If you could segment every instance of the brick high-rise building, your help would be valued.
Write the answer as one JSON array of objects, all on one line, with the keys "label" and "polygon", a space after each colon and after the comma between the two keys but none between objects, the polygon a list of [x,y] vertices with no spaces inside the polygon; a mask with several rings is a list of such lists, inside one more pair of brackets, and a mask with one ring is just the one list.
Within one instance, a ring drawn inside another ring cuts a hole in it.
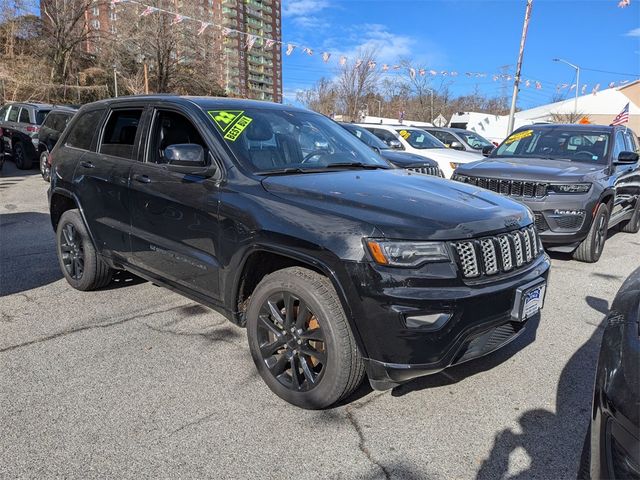
[{"label": "brick high-rise building", "polygon": [[[193,34],[199,44],[198,52],[189,51],[186,46],[190,42],[184,42],[185,47],[180,47],[178,53],[183,62],[204,55],[218,59],[211,67],[216,70],[222,87],[232,96],[281,102],[282,98],[281,4],[281,0],[168,0],[162,4],[162,8],[205,22],[220,26],[207,28],[203,35],[196,37],[199,23],[185,21],[184,26],[193,29]],[[127,20],[128,8],[145,9],[139,5],[122,3],[114,5],[107,3],[90,8],[86,12],[86,25],[91,29],[110,35],[121,35],[118,22]],[[220,27],[224,27],[264,38],[273,39],[276,43],[270,48],[266,48],[264,40],[258,39],[249,51],[246,45],[247,35],[233,34],[224,36]],[[100,54],[100,34],[85,43],[85,52],[93,54]],[[156,11],[153,15],[164,15]]]}]

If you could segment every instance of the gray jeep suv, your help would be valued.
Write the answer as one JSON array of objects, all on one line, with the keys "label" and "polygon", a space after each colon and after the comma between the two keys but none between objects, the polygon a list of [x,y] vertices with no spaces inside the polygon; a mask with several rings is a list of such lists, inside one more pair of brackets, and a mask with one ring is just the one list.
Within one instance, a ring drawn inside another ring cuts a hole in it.
[{"label": "gray jeep suv", "polygon": [[578,261],[597,262],[602,253],[609,228],[619,225],[624,232],[635,233],[640,230],[640,172],[637,137],[629,128],[617,126],[577,125],[534,125],[520,128],[511,135],[486,159],[459,166],[453,176],[454,180],[488,189],[523,202],[534,212],[538,231],[547,250],[571,252]]}]

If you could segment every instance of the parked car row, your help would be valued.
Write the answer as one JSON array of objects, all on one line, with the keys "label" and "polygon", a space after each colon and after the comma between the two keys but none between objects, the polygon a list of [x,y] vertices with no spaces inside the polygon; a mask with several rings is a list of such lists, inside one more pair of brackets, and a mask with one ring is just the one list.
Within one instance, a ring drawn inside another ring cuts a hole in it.
[{"label": "parked car row", "polygon": [[48,181],[50,167],[48,161],[48,154],[51,150],[70,119],[78,108],[38,103],[11,103],[0,108],[0,153],[3,163],[9,156],[19,169],[31,169],[38,161],[43,178]]}]

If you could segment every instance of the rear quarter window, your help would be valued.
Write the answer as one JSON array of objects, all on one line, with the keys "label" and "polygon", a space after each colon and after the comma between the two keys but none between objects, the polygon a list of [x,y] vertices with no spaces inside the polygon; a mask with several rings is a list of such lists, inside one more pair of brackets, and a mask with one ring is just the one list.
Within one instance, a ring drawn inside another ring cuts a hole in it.
[{"label": "rear quarter window", "polygon": [[38,110],[40,111],[36,111],[36,119],[35,117],[36,124],[41,125],[46,117],[50,111],[51,110]]},{"label": "rear quarter window", "polygon": [[20,108],[15,106],[11,106],[9,112],[8,117],[8,121],[12,122],[16,122],[18,119],[18,115]]},{"label": "rear quarter window", "polygon": [[77,120],[71,125],[64,144],[70,147],[86,150],[90,150],[95,135],[99,130],[99,125],[104,113],[104,110],[92,110],[85,112],[79,113]]}]

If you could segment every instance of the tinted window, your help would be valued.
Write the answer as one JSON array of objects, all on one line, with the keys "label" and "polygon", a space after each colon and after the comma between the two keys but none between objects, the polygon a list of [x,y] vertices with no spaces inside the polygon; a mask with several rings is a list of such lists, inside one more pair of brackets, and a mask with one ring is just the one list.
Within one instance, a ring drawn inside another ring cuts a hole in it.
[{"label": "tinted window", "polygon": [[36,111],[36,124],[41,125],[44,120],[49,112],[51,111],[49,110],[38,110],[40,111]]},{"label": "tinted window", "polygon": [[427,133],[430,133],[447,146],[449,147],[453,141],[458,141],[455,136],[448,132],[440,131],[430,131]]},{"label": "tinted window", "polygon": [[397,139],[394,134],[386,130],[373,128],[374,129],[367,129],[370,131],[377,137],[387,144],[388,145],[390,141],[397,140]]},{"label": "tinted window", "polygon": [[625,132],[624,134],[626,142],[626,147],[627,151],[636,152],[637,149],[635,141],[631,132]]},{"label": "tinted window", "polygon": [[613,159],[616,160],[621,152],[625,151],[627,149],[624,137],[621,131],[616,132],[613,155]]},{"label": "tinted window", "polygon": [[9,106],[5,106],[0,109],[0,121],[1,121],[5,120],[7,112],[9,108]]},{"label": "tinted window", "polygon": [[349,124],[344,127],[368,146],[377,148],[381,150],[386,150],[390,149],[386,144],[373,134],[369,131],[362,127],[357,126]]},{"label": "tinted window", "polygon": [[82,113],[75,123],[73,125],[66,139],[66,145],[85,150],[89,150],[91,146],[93,138],[103,114],[105,110],[95,110],[83,113]]},{"label": "tinted window", "polygon": [[29,116],[29,112],[27,108],[22,108],[20,112],[19,118],[19,122],[22,123],[30,123]]},{"label": "tinted window", "polygon": [[18,119],[19,107],[13,106],[10,109],[8,117],[8,121],[12,122],[16,122]]},{"label": "tinted window", "polygon": [[99,151],[102,153],[126,159],[132,159],[134,152],[134,147],[142,110],[115,110],[111,114],[105,127],[101,145]]},{"label": "tinted window", "polygon": [[165,148],[171,145],[182,144],[197,144],[201,146],[206,150],[207,146],[195,126],[185,117],[178,113],[167,111],[159,111],[155,117],[151,147],[148,157],[149,162],[161,164],[166,162],[164,156],[164,152]]},{"label": "tinted window", "polygon": [[55,129],[55,125],[59,115],[55,114],[51,114],[47,116],[45,120],[42,124],[42,126],[48,128],[56,130]]}]

